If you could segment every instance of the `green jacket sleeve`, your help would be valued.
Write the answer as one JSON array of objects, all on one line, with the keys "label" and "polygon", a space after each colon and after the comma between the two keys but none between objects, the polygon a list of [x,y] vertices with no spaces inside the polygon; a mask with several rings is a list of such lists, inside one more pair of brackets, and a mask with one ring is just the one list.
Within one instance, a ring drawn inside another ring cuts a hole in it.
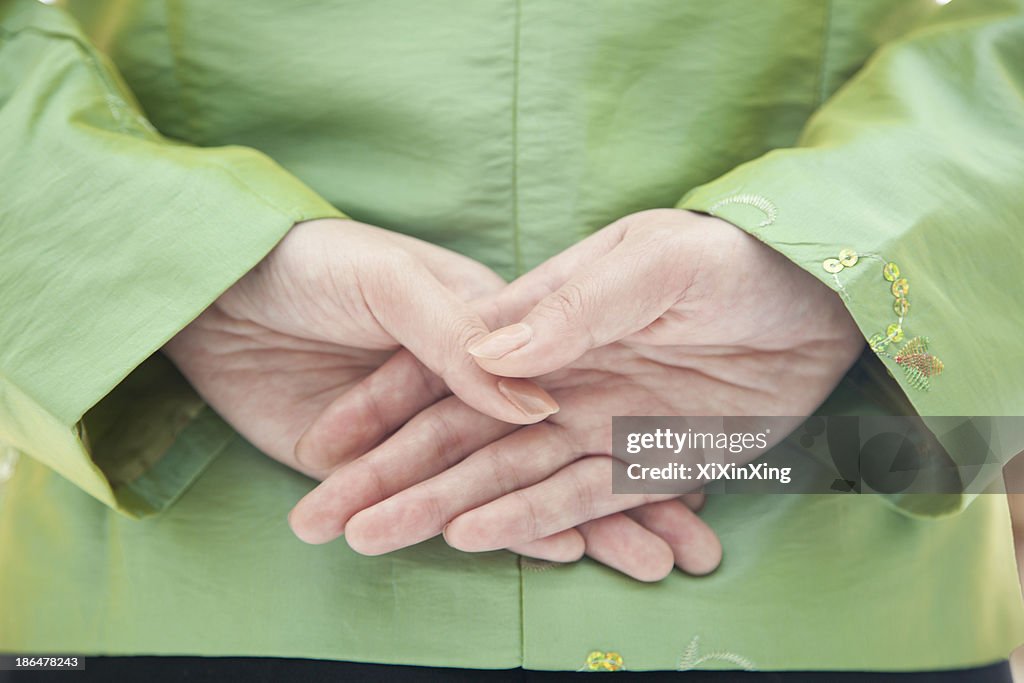
[{"label": "green jacket sleeve", "polygon": [[[717,215],[751,233],[838,292],[870,345],[912,404],[959,465],[967,465],[978,455],[963,445],[963,418],[940,420],[933,416],[1024,416],[1024,349],[1020,335],[1024,296],[1020,281],[1024,236],[1024,5],[1018,0],[955,1],[935,12],[930,21],[882,48],[811,117],[794,148],[777,149],[689,192],[676,206]],[[958,510],[971,498],[967,496],[905,496],[897,502],[906,511],[928,515]],[[992,451],[1002,460],[1024,449],[1024,437],[1014,421],[996,421]]]},{"label": "green jacket sleeve", "polygon": [[135,517],[156,512],[170,504],[218,451],[213,441],[204,448],[168,449],[183,425],[200,421],[191,438],[204,438],[203,420],[214,419],[157,350],[264,256],[297,221],[341,214],[259,151],[235,147],[201,149],[165,139],[148,123],[113,67],[84,38],[76,24],[60,10],[29,0],[0,3],[0,175],[5,181],[0,208],[0,443],[41,461],[101,501]]}]

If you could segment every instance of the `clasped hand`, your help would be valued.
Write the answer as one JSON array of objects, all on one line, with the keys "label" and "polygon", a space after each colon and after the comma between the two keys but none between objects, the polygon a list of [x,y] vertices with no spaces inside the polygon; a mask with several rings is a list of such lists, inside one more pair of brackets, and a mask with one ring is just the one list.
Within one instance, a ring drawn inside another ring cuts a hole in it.
[{"label": "clasped hand", "polygon": [[675,566],[694,575],[715,569],[723,551],[713,531],[696,515],[702,495],[612,494],[611,417],[617,415],[807,415],[824,400],[859,354],[864,341],[838,297],[816,279],[761,243],[721,220],[681,210],[657,209],[624,217],[509,284],[483,265],[435,245],[353,221],[327,219],[298,224],[266,258],[167,344],[165,351],[208,403],[255,446],[290,467],[323,481],[292,510],[289,523],[301,540],[324,543],[344,534],[351,548],[368,555],[394,551],[443,533],[449,545],[465,551],[509,550],[552,561],[573,561],[585,555],[643,581],[660,580]]}]

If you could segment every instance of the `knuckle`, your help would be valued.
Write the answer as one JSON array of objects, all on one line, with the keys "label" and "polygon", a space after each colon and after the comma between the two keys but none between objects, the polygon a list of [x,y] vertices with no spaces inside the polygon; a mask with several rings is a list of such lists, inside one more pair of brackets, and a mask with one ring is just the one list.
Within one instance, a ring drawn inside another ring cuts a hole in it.
[{"label": "knuckle", "polygon": [[435,495],[428,495],[423,498],[421,508],[424,512],[426,518],[430,523],[433,528],[440,529],[451,520],[449,512],[442,503],[439,497]]},{"label": "knuckle", "polygon": [[551,420],[542,423],[549,434],[553,438],[559,442],[563,450],[569,454],[572,459],[575,459],[588,450],[581,439],[581,434],[575,430],[561,423]]},{"label": "knuckle", "polygon": [[544,298],[538,306],[537,313],[543,317],[557,321],[557,323],[570,329],[574,338],[585,343],[589,346],[597,345],[597,340],[589,318],[591,295],[589,291],[591,285],[577,282],[570,282]]},{"label": "knuckle", "polygon": [[544,299],[543,308],[547,311],[571,322],[575,321],[582,317],[585,308],[586,296],[581,286],[577,283],[570,282],[560,288]]},{"label": "knuckle", "polygon": [[367,472],[369,480],[368,490],[372,491],[376,500],[383,500],[390,496],[390,489],[385,483],[384,479],[381,473],[376,467],[368,466]]},{"label": "knuckle", "polygon": [[374,433],[382,432],[387,429],[388,421],[385,415],[385,409],[381,404],[379,399],[374,393],[366,392],[362,395],[361,410],[361,415],[362,419],[358,423],[362,429]]},{"label": "knuckle", "polygon": [[523,482],[518,470],[514,463],[510,460],[504,452],[494,452],[488,460],[494,481],[498,484],[499,489],[503,491],[517,491],[522,488]]},{"label": "knuckle", "polygon": [[444,466],[451,464],[457,457],[464,439],[461,433],[442,415],[435,415],[433,419],[429,420],[426,425],[430,435],[428,439],[431,446],[429,450],[438,461]]},{"label": "knuckle", "polygon": [[486,330],[482,328],[479,319],[474,315],[467,312],[458,314],[452,319],[449,328],[449,348],[460,356],[464,355],[463,352],[472,342],[486,334]]},{"label": "knuckle", "polygon": [[571,489],[571,498],[574,506],[581,520],[590,520],[594,518],[594,512],[595,508],[593,492],[588,482],[582,478],[578,472],[573,469],[568,472]]},{"label": "knuckle", "polygon": [[547,534],[542,534],[541,527],[541,522],[539,517],[537,508],[534,504],[530,496],[521,490],[517,490],[512,495],[523,511],[521,517],[521,521],[527,540],[536,540]]},{"label": "knuckle", "polygon": [[448,322],[445,329],[439,336],[443,346],[441,351],[431,365],[430,369],[446,382],[450,381],[452,376],[472,363],[466,350],[472,342],[486,334],[486,330],[482,329],[477,318],[471,314],[466,313],[457,315]]}]

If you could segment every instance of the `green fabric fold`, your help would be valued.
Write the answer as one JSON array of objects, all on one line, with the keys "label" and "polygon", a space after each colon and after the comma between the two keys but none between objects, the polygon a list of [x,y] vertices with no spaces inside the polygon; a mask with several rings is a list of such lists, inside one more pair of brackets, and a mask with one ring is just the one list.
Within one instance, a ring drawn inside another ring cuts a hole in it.
[{"label": "green fabric fold", "polygon": [[[5,179],[5,201],[0,210],[0,363],[8,409],[0,412],[0,439],[47,464],[107,504],[136,516],[159,509],[193,477],[180,477],[178,490],[161,490],[157,501],[134,495],[129,503],[118,498],[101,465],[125,458],[116,452],[91,454],[74,427],[86,412],[105,400],[117,401],[117,385],[268,253],[295,222],[342,214],[262,153],[243,147],[198,148],[163,138],[147,122],[110,62],[92,49],[73,21],[56,9],[25,0],[4,6],[0,45],[0,173]],[[116,429],[135,431],[135,464],[156,463],[183,422],[163,419],[167,407],[152,401],[153,414],[120,421]],[[126,444],[133,436],[124,433],[110,444]],[[153,439],[153,427],[165,432]]]}]

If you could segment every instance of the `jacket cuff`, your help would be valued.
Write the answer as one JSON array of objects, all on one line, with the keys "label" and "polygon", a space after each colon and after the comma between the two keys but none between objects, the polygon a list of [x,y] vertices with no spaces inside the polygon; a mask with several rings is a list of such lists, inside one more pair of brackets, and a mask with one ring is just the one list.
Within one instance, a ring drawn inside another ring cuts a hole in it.
[{"label": "jacket cuff", "polygon": [[[726,220],[777,251],[833,289],[846,306],[869,347],[886,369],[869,371],[874,387],[857,390],[871,414],[918,414],[959,467],[968,467],[973,481],[969,492],[877,494],[903,514],[924,519],[959,513],[978,495],[982,483],[999,478],[1003,464],[1024,446],[1015,423],[978,417],[935,417],[963,412],[962,377],[990,370],[971,349],[964,349],[941,310],[946,301],[940,266],[922,249],[914,230],[892,230],[901,217],[873,214],[871,194],[885,192],[885,178],[859,179],[856,190],[830,183],[825,167],[816,165],[816,155],[806,148],[774,151],[686,194],[675,208],[705,213]],[[991,434],[987,462],[977,462],[977,453],[961,444],[964,423],[976,425],[979,431]],[[945,386],[947,365],[959,376],[952,386]],[[856,212],[841,210],[845,206],[859,207]]]},{"label": "jacket cuff", "polygon": [[0,159],[6,199],[0,212],[0,444],[39,460],[106,504],[134,517],[156,512],[170,504],[220,450],[211,415],[158,350],[271,250],[296,222],[343,215],[264,154],[242,147],[198,148],[164,138],[148,123],[113,65],[91,45],[64,11],[27,0],[18,0],[0,9]]}]

